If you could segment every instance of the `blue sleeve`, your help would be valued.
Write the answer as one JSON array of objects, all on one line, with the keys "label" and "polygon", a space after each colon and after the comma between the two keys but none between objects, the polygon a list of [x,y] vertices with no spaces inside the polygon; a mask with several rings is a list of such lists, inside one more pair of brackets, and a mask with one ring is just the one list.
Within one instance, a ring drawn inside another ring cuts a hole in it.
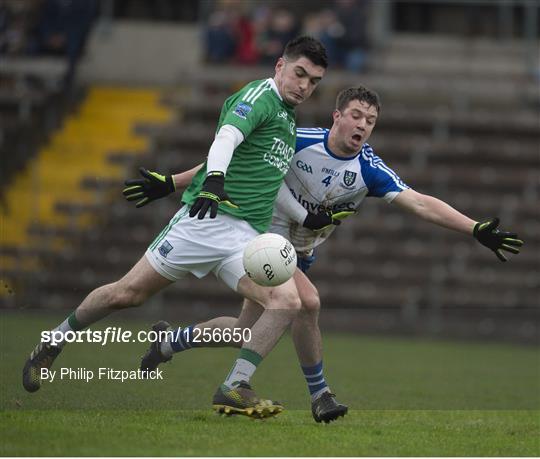
[{"label": "blue sleeve", "polygon": [[391,169],[375,154],[370,146],[366,145],[362,150],[362,153],[359,157],[361,165],[362,174],[368,190],[367,196],[384,198],[389,193],[398,193],[409,188],[392,169]]}]

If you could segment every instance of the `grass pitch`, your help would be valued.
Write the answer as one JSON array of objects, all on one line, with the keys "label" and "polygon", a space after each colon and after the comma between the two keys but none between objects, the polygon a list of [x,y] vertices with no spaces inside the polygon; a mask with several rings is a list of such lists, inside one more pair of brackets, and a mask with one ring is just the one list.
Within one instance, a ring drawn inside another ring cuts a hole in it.
[{"label": "grass pitch", "polygon": [[[350,407],[349,415],[330,425],[317,425],[311,417],[306,387],[290,339],[286,336],[258,370],[252,383],[260,395],[282,401],[287,410],[275,419],[255,421],[242,417],[223,418],[210,411],[212,393],[226,375],[237,353],[234,349],[196,349],[176,355],[171,364],[163,365],[164,381],[57,380],[33,394],[26,393],[21,384],[21,369],[28,354],[39,339],[40,331],[50,329],[64,316],[1,312],[1,406],[1,455],[74,455],[261,456],[269,455],[420,456],[540,456],[540,362],[538,348],[494,344],[365,337],[331,334],[324,334],[326,378],[338,399]],[[67,346],[53,367],[85,368],[96,372],[99,367],[135,369],[147,345],[143,343],[114,344],[103,346],[84,343]],[[114,325],[135,331],[148,328],[151,322],[121,320],[120,312],[115,321],[99,323],[96,329]]]}]

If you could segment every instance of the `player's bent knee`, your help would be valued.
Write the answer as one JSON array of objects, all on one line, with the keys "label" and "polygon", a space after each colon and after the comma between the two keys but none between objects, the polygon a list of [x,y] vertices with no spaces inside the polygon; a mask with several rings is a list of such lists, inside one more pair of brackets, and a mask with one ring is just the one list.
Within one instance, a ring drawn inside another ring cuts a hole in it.
[{"label": "player's bent knee", "polygon": [[318,312],[320,309],[321,305],[320,298],[317,292],[315,291],[306,296],[302,297],[302,309],[308,312]]},{"label": "player's bent knee", "polygon": [[140,289],[134,288],[128,285],[125,285],[119,282],[119,283],[114,284],[114,288],[112,293],[111,298],[110,306],[115,309],[121,309],[134,307],[138,307],[146,300],[148,296]]},{"label": "player's bent knee", "polygon": [[295,296],[295,297],[291,304],[290,303],[289,309],[297,311],[300,311],[302,307],[302,303],[300,298],[297,296]]},{"label": "player's bent knee", "polygon": [[273,309],[285,309],[291,311],[297,311],[297,312],[301,310],[302,304],[301,300],[297,294],[292,292],[288,292],[280,295],[275,295],[273,299]]}]

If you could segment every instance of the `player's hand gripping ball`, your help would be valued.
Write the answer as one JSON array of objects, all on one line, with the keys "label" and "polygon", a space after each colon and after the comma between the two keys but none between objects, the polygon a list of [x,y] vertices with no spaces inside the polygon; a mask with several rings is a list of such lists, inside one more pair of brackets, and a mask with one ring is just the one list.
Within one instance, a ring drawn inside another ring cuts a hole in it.
[{"label": "player's hand gripping ball", "polygon": [[297,262],[297,258],[295,249],[289,241],[280,235],[272,233],[266,233],[258,236],[249,242],[244,250],[243,263],[246,274],[257,284],[263,286],[277,286],[284,283],[292,277],[296,268]]}]

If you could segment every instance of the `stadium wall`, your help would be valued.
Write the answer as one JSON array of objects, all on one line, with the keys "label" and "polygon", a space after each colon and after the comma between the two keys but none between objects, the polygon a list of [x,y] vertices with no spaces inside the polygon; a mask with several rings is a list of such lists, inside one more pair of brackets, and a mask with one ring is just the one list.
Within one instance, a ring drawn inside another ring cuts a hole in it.
[{"label": "stadium wall", "polygon": [[80,66],[79,75],[81,82],[86,83],[100,82],[130,84],[157,84],[164,85],[178,82],[179,75],[187,68],[191,68],[200,64],[202,52],[199,35],[201,29],[195,24],[178,24],[123,20],[102,21],[94,27],[88,42],[86,55]]}]

